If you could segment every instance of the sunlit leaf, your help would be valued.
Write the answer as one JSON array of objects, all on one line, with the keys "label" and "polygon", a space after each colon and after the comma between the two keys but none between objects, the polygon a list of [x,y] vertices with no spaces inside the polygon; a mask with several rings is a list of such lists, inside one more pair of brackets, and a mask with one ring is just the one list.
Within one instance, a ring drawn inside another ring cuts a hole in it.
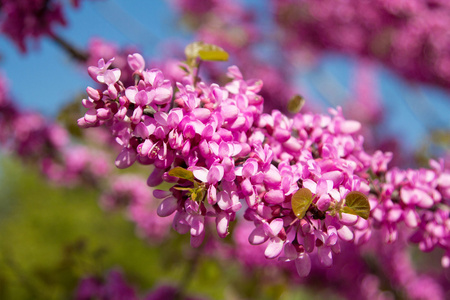
[{"label": "sunlit leaf", "polygon": [[209,61],[224,61],[228,60],[228,53],[222,48],[215,45],[209,44],[203,42],[200,41],[189,44],[185,49],[185,53],[187,62],[193,68],[198,57],[202,60]]},{"label": "sunlit leaf", "polygon": [[194,182],[194,177],[193,172],[188,170],[181,167],[176,167],[170,170],[169,169],[168,175],[171,176],[179,178],[188,180]]},{"label": "sunlit leaf", "polygon": [[313,199],[312,193],[309,189],[305,188],[300,188],[292,197],[292,202],[291,200],[292,209],[295,215],[300,219],[302,219],[305,215],[311,204]]},{"label": "sunlit leaf", "polygon": [[215,61],[227,61],[229,56],[227,52],[220,47],[213,45],[209,44],[205,44],[199,52],[199,55],[202,60]]},{"label": "sunlit leaf", "polygon": [[347,206],[343,207],[342,212],[357,215],[365,219],[368,219],[370,212],[370,205],[368,199],[368,197],[362,193],[357,191],[352,191],[346,196],[345,201],[346,205]]},{"label": "sunlit leaf", "polygon": [[289,112],[293,113],[297,113],[301,110],[305,103],[305,99],[301,96],[299,95],[295,95],[294,97],[289,100],[287,108]]}]

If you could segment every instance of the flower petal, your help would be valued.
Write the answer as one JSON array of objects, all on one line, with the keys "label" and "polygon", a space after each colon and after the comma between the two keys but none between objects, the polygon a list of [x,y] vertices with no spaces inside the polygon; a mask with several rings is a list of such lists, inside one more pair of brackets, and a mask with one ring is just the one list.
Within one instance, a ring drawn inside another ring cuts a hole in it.
[{"label": "flower petal", "polygon": [[167,198],[161,202],[157,209],[157,212],[158,216],[162,217],[166,217],[171,215],[172,213],[176,211],[178,206],[178,202],[176,198],[174,197],[169,197]]},{"label": "flower petal", "polygon": [[283,249],[284,241],[278,237],[277,237],[270,239],[270,240],[264,254],[265,254],[266,258],[267,258],[271,259],[276,257],[280,254]]},{"label": "flower petal", "polygon": [[264,229],[262,225],[258,225],[250,234],[248,239],[250,244],[254,245],[258,245],[264,243],[269,238],[265,233]]},{"label": "flower petal", "polygon": [[310,273],[311,267],[311,261],[309,256],[307,253],[303,253],[295,260],[295,264],[297,271],[298,275],[301,277],[305,277]]},{"label": "flower petal", "polygon": [[227,213],[223,212],[221,212],[216,218],[216,227],[218,234],[221,238],[225,238],[228,234],[229,217]]},{"label": "flower petal", "polygon": [[131,148],[125,147],[124,147],[117,157],[115,161],[115,165],[120,169],[123,169],[128,167],[132,165],[135,161],[137,157],[137,154],[135,150]]}]

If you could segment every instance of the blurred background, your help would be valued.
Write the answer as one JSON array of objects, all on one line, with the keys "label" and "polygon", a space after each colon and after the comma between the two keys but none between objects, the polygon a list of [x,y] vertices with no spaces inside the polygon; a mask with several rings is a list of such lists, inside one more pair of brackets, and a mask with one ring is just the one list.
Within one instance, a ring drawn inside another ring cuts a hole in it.
[{"label": "blurred background", "polygon": [[[448,157],[450,144],[450,6],[441,1],[401,1],[396,5],[380,0],[368,7],[366,1],[271,1],[245,0],[222,3],[213,0],[129,1],[110,0],[76,1],[19,1],[26,7],[45,4],[46,10],[58,3],[64,23],[51,18],[47,29],[25,31],[28,17],[21,23],[13,18],[10,1],[0,2],[0,72],[1,142],[3,147],[0,153],[0,299],[83,299],[83,289],[98,290],[110,284],[122,298],[100,298],[105,299],[134,299],[150,290],[159,291],[161,299],[168,299],[178,287],[185,285],[186,294],[213,299],[341,299],[332,287],[318,290],[311,286],[276,280],[261,286],[261,278],[279,278],[261,268],[248,273],[237,260],[224,268],[224,262],[211,256],[198,257],[189,246],[189,238],[169,231],[166,224],[146,224],[154,216],[155,203],[135,203],[133,197],[152,197],[149,189],[143,188],[139,195],[130,195],[120,178],[138,174],[144,185],[149,170],[141,166],[122,171],[112,169],[115,154],[102,145],[102,132],[82,134],[76,129],[76,120],[85,113],[79,104],[92,81],[85,70],[103,56],[121,56],[138,51],[146,58],[147,66],[171,70],[170,62],[184,59],[184,46],[193,41],[199,40],[220,45],[230,53],[230,62],[205,65],[203,77],[220,81],[219,73],[231,64],[238,64],[246,78],[263,78],[266,112],[273,108],[286,111],[288,100],[298,93],[306,100],[304,111],[326,113],[329,107],[341,106],[345,117],[361,121],[368,152],[378,150],[394,152],[393,165],[408,169],[427,166],[430,158]],[[427,271],[438,269],[439,261],[431,254],[426,260],[416,253],[416,263]],[[386,295],[401,299],[401,292],[395,293],[396,286],[391,283]],[[21,119],[13,123],[7,118],[11,115],[20,115]],[[152,226],[164,227],[162,239]],[[54,149],[64,149],[64,155],[55,158]],[[10,28],[25,28],[21,33]],[[195,277],[185,279],[194,270]]]}]

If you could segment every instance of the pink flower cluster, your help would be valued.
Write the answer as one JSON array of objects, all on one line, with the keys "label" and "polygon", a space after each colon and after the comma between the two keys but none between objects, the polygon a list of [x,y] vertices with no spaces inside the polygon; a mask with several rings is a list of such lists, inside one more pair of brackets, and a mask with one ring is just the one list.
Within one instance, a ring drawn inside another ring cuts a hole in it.
[{"label": "pink flower cluster", "polygon": [[[53,27],[57,24],[65,26],[66,22],[61,1],[57,0],[0,0],[0,31],[10,38],[19,48],[22,52],[26,52],[27,48],[26,42],[28,38],[37,38],[43,35],[53,35]],[[78,0],[72,2],[74,6],[79,6]]]},{"label": "pink flower cluster", "polygon": [[[401,241],[398,242],[391,245],[384,245],[382,240],[377,240],[371,245],[379,249],[376,253],[377,257],[379,260],[380,271],[388,277],[389,277],[393,285],[398,287],[397,293],[402,294],[407,299],[446,299],[446,284],[441,282],[446,281],[428,272],[419,273],[415,269],[406,242],[402,240],[405,237],[400,237]],[[380,279],[378,279],[378,284],[381,284]]]},{"label": "pink flower cluster", "polygon": [[[74,299],[79,300],[89,300],[93,299],[106,300],[136,300],[140,299],[147,300],[174,300],[180,298],[180,291],[175,287],[164,285],[159,286],[148,292],[141,298],[135,287],[128,283],[123,273],[118,270],[112,270],[103,276],[87,276],[80,281],[74,295]],[[204,300],[207,298],[202,298],[183,295],[183,299],[190,300]]]},{"label": "pink flower cluster", "polygon": [[100,38],[92,38],[89,42],[86,52],[88,53],[88,59],[85,63],[86,67],[97,64],[98,60],[102,58],[107,61],[114,58],[113,66],[121,70],[122,78],[128,78],[130,82],[124,82],[124,84],[129,85],[133,84],[134,80],[132,75],[133,71],[129,66],[127,60],[127,56],[138,51],[132,46],[121,48],[116,44],[107,41]]},{"label": "pink flower cluster", "polygon": [[[165,181],[175,184],[169,191],[155,190],[154,196],[162,200],[157,211],[158,215],[164,217],[174,214],[172,227],[180,233],[191,233],[191,246],[198,247],[205,237],[207,219],[214,219],[219,237],[227,237],[230,223],[245,204],[244,218],[253,222],[254,228],[248,238],[250,243],[256,245],[265,243],[265,256],[270,259],[278,258],[283,261],[294,261],[300,276],[306,276],[311,270],[310,253],[317,253],[321,264],[328,267],[332,265],[334,253],[340,253],[340,241],[353,241],[358,245],[370,239],[373,225],[378,226],[376,214],[382,205],[389,205],[390,198],[379,198],[380,204],[372,203],[372,216],[369,220],[339,211],[351,190],[378,196],[373,190],[381,186],[392,154],[378,151],[372,156],[364,151],[363,138],[359,135],[360,123],[345,119],[340,109],[330,111],[330,115],[298,114],[290,118],[275,110],[270,114],[262,113],[263,100],[259,93],[263,83],[259,80],[245,80],[237,67],[230,67],[227,74],[232,80],[223,86],[194,81],[186,84],[177,83],[175,94],[170,83],[158,69],[145,70],[145,62],[140,54],[128,56],[128,63],[134,71],[135,85],[125,86],[122,81],[120,69],[110,67],[113,62],[100,59],[97,67],[89,67],[89,73],[95,81],[106,85],[106,90],[87,89],[89,97],[82,102],[88,111],[77,123],[82,127],[108,126],[122,149],[116,160],[116,167],[125,168],[136,162],[154,167],[147,184],[154,187]],[[410,205],[397,205],[405,215],[423,208],[434,211],[438,202],[447,207],[447,174],[434,193],[435,201],[421,206],[427,191],[408,200]],[[305,216],[300,219],[293,212],[291,198],[301,188],[306,188],[315,196]],[[432,184],[426,179],[420,189]],[[428,226],[430,220],[424,219],[419,223]],[[380,181],[369,181],[374,173]],[[403,194],[413,187],[405,186]],[[447,249],[448,245],[441,242],[442,246]],[[394,222],[404,220],[398,217]]]},{"label": "pink flower cluster", "polygon": [[[373,231],[369,242],[361,246],[350,243],[341,243],[341,253],[333,259],[333,268],[325,269],[320,267],[316,254],[311,255],[311,272],[309,276],[301,279],[295,276],[296,268],[290,264],[285,264],[281,261],[267,260],[264,256],[264,245],[249,248],[247,238],[252,230],[250,222],[238,222],[234,228],[233,237],[235,244],[228,257],[236,258],[250,270],[260,274],[262,268],[269,279],[273,277],[284,282],[290,282],[297,286],[301,284],[305,286],[313,286],[317,289],[326,289],[332,287],[333,291],[344,298],[369,299],[392,299],[398,296],[408,299],[445,299],[445,293],[448,281],[441,272],[427,268],[427,270],[414,264],[418,257],[413,258],[410,248],[405,240],[405,231],[399,230],[398,242],[386,244],[381,230]],[[225,249],[226,245],[222,244],[220,248]]]},{"label": "pink flower cluster", "polygon": [[380,188],[374,191],[372,218],[375,226],[382,227],[386,242],[393,242],[397,239],[398,231],[398,224],[403,223],[410,228],[415,229],[415,233],[411,237],[411,241],[418,243],[421,250],[428,252],[437,247],[443,248],[447,252],[442,259],[442,265],[446,267],[450,266],[450,212],[448,208],[450,204],[450,171],[445,169],[442,160],[439,162],[431,160],[432,169],[406,170],[392,169],[385,173],[385,182],[375,184]]},{"label": "pink flower cluster", "polygon": [[282,43],[286,49],[290,49],[294,55],[298,55],[298,50],[330,50],[375,59],[390,67],[404,77],[411,80],[435,84],[448,88],[450,84],[450,40],[447,29],[450,24],[450,5],[448,1],[420,0],[393,1],[385,0],[370,1],[360,0],[355,1],[313,0],[300,1],[296,0],[274,0],[275,16],[277,24],[282,31]]}]

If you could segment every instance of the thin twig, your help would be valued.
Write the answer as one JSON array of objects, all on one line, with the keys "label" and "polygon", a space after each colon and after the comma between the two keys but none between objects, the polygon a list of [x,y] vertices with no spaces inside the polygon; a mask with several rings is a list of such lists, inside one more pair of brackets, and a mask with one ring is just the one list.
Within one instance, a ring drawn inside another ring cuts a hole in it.
[{"label": "thin twig", "polygon": [[58,35],[54,33],[50,35],[53,41],[64,50],[71,55],[71,57],[80,62],[87,62],[89,55],[81,50],[78,49],[70,43]]}]

